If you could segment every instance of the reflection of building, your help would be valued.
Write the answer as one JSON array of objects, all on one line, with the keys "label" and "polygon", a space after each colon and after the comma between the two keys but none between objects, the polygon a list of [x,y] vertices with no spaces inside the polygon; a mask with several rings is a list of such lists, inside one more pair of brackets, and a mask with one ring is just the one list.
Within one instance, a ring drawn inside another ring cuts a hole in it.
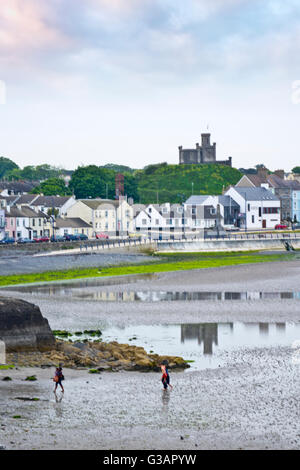
[{"label": "reflection of building", "polygon": [[218,323],[205,323],[203,324],[185,324],[181,325],[181,342],[183,343],[187,340],[197,339],[200,346],[203,342],[203,353],[206,354],[212,355],[213,351],[213,344],[218,345]]},{"label": "reflection of building", "polygon": [[282,332],[285,332],[286,328],[286,324],[284,323],[275,323],[276,327],[276,331],[284,333]]},{"label": "reflection of building", "polygon": [[259,323],[259,330],[260,334],[264,334],[268,335],[269,331],[269,323]]}]

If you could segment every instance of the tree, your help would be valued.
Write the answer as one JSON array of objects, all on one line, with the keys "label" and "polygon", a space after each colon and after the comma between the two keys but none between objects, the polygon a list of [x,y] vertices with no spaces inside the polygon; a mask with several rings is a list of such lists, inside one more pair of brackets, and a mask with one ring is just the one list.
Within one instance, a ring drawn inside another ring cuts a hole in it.
[{"label": "tree", "polygon": [[293,173],[300,174],[300,166],[297,166],[293,168],[292,171]]},{"label": "tree", "polygon": [[115,194],[115,172],[112,170],[94,165],[90,165],[85,167],[78,167],[73,174],[69,185],[70,189],[74,191],[76,198],[95,198],[97,197],[106,198],[106,194],[110,198],[114,198]]},{"label": "tree", "polygon": [[55,178],[50,178],[43,182],[32,190],[32,194],[39,194],[41,193],[47,196],[56,195],[64,196],[67,195],[71,195],[72,193],[71,189],[65,185],[65,183],[63,179],[54,177]]},{"label": "tree", "polygon": [[17,164],[12,161],[11,159],[1,156],[0,159],[0,179],[6,177],[9,172],[15,169],[17,169],[19,168]]}]

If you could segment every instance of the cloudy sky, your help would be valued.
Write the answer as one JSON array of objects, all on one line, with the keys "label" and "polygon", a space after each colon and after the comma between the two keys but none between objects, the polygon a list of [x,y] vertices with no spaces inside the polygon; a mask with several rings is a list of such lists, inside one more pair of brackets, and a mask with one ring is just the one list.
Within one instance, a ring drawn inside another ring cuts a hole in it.
[{"label": "cloudy sky", "polygon": [[223,159],[232,156],[234,167],[247,167],[263,162],[271,169],[282,168],[289,170],[300,162],[300,0],[0,0],[0,133],[0,154],[12,158],[21,166],[46,162],[74,169],[80,164],[102,164],[113,162],[140,168],[150,163],[166,161],[178,163],[178,146],[193,147],[208,128],[217,144],[217,159]]}]

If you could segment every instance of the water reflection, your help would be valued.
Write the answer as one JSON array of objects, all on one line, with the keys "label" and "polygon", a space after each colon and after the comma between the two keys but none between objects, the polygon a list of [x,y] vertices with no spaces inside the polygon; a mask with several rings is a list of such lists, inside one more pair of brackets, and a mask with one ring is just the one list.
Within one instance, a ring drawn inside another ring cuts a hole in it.
[{"label": "water reflection", "polygon": [[[249,291],[238,292],[220,291],[188,291],[138,290],[125,290],[111,291],[100,289],[106,285],[102,279],[100,285],[98,280],[87,280],[74,283],[61,283],[49,285],[35,286],[27,286],[15,287],[8,289],[19,292],[26,292],[33,295],[54,296],[60,296],[69,297],[75,299],[103,302],[152,302],[175,301],[233,301],[288,300],[300,300],[300,292],[271,292]],[[111,283],[116,282],[111,280]]]},{"label": "water reflection", "polygon": [[204,324],[185,324],[181,325],[181,342],[183,343],[188,340],[192,340],[197,339],[198,344],[201,345],[203,342],[203,354],[213,354],[213,344],[218,345],[218,323],[206,323]]},{"label": "water reflection", "polygon": [[122,343],[127,342],[129,338],[136,338],[129,343],[144,347],[149,353],[151,349],[162,355],[176,355],[192,361],[190,365],[194,368],[218,367],[223,361],[222,353],[241,348],[258,348],[278,346],[286,346],[290,347],[292,343],[300,338],[300,324],[288,323],[269,323],[259,322],[255,323],[237,322],[209,323],[166,325],[140,325],[128,326],[121,328],[111,327],[103,331],[103,341],[109,341],[116,340]]}]

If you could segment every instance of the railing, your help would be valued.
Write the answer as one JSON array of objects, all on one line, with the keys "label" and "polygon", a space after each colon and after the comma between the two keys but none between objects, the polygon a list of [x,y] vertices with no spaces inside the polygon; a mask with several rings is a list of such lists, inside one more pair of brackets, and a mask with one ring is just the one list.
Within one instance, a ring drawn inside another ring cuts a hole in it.
[{"label": "railing", "polygon": [[[193,238],[170,239],[160,240],[148,238],[139,239],[105,240],[95,240],[78,243],[79,242],[71,242],[70,245],[73,249],[61,250],[62,251],[67,251],[70,253],[75,249],[77,249],[83,253],[89,251],[100,251],[113,248],[111,249],[130,247],[145,246],[153,244],[156,245],[187,243],[216,241],[219,242],[230,240],[231,241],[254,240],[258,241],[269,240],[276,240],[287,241],[300,240],[300,232],[292,232],[290,233],[245,233],[241,234],[237,233],[231,234],[220,234],[219,236],[206,234],[204,238],[196,236]],[[56,246],[53,243],[53,248]],[[1,246],[7,246],[5,245],[0,245]]]}]

